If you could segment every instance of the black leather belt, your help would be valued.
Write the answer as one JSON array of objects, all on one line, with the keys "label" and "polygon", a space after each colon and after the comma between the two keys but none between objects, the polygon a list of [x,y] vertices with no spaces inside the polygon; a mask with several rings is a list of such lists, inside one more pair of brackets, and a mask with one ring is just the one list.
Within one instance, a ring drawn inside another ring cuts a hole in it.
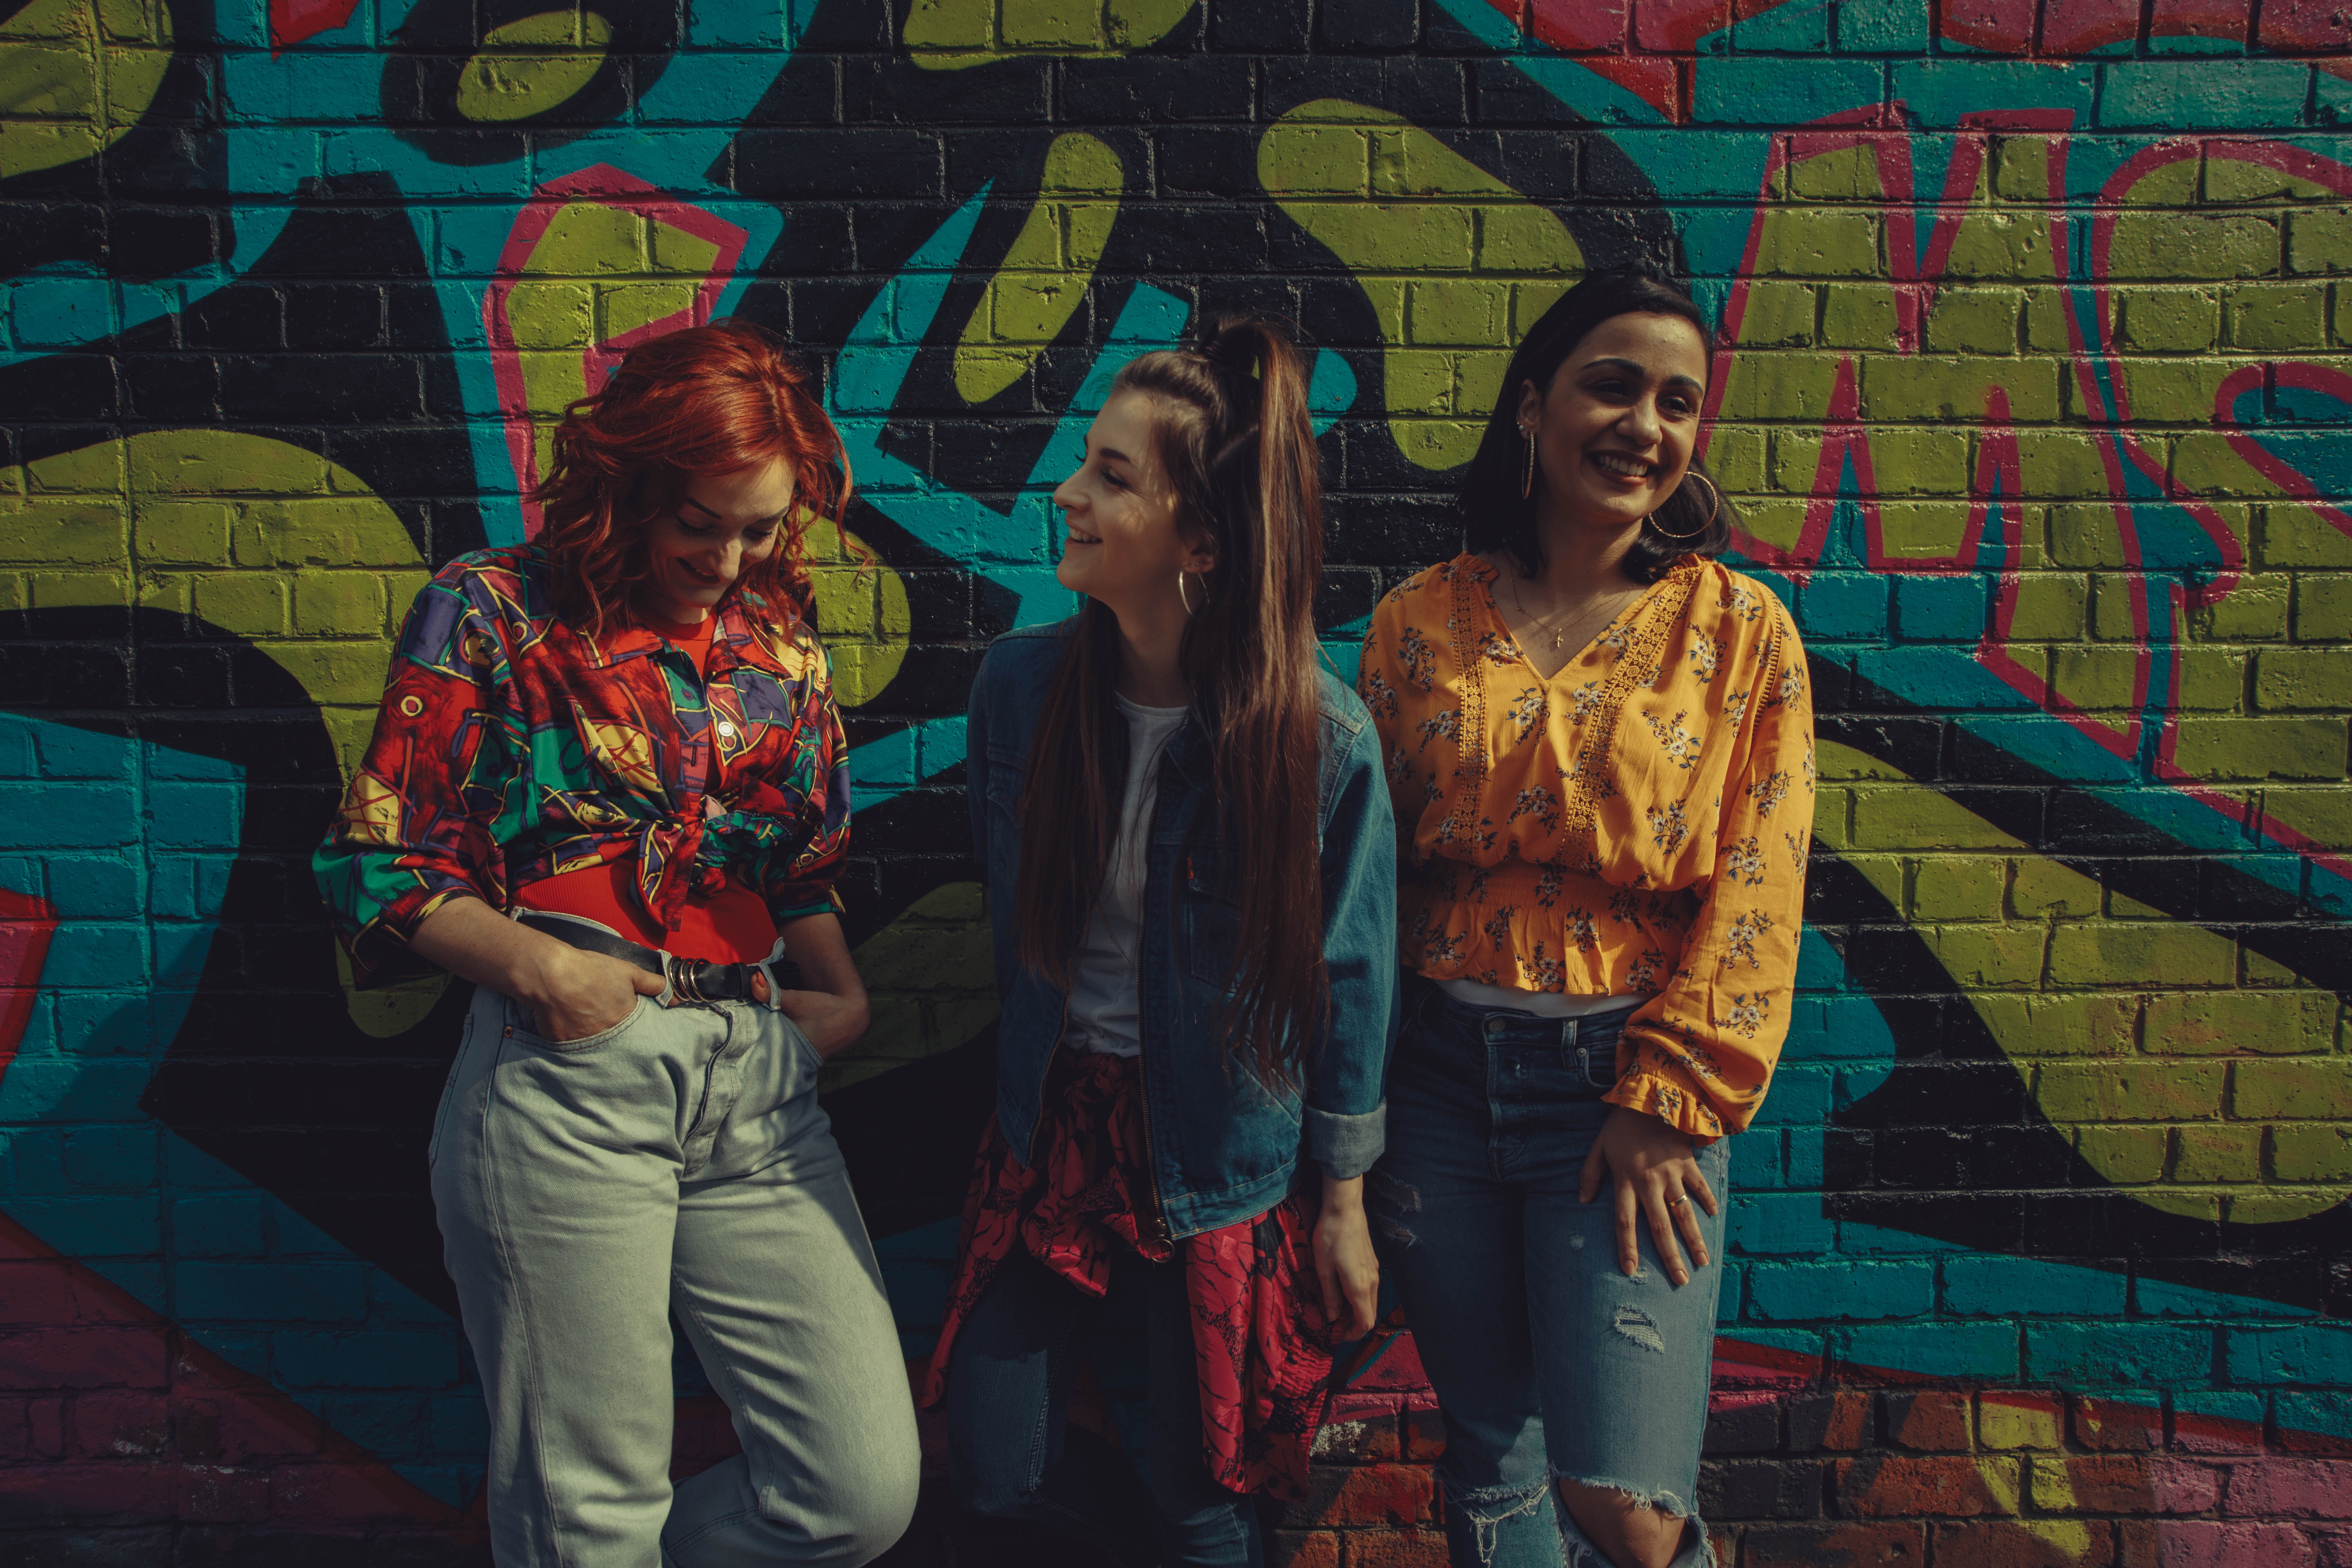
[{"label": "black leather belt", "polygon": [[[579,949],[614,957],[642,970],[663,976],[670,988],[673,1002],[757,1001],[751,982],[763,965],[748,963],[724,963],[687,959],[646,946],[573,919],[526,911],[518,917],[518,923]],[[797,964],[782,956],[765,965],[778,988],[803,989]]]}]

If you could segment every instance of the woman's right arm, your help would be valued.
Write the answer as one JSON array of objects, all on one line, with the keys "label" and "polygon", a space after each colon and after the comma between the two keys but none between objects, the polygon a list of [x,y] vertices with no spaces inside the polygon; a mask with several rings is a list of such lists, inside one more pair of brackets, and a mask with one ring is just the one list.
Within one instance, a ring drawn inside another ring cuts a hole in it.
[{"label": "woman's right arm", "polygon": [[625,1015],[645,980],[658,993],[660,979],[613,959],[585,953],[506,920],[495,907],[506,898],[502,845],[519,831],[526,791],[513,787],[528,754],[499,618],[483,606],[493,593],[478,565],[453,562],[420,592],[403,626],[372,738],[312,865],[316,879],[360,984],[366,987],[444,969],[531,1005],[544,1036],[563,1040],[599,1032]]},{"label": "woman's right arm", "polygon": [[552,1041],[583,1039],[613,1026],[629,1015],[638,994],[656,995],[665,988],[662,976],[604,955],[584,952],[502,916],[478,898],[461,897],[444,901],[419,922],[409,945],[420,957],[465,979],[522,1002],[533,1011],[535,1033]]}]

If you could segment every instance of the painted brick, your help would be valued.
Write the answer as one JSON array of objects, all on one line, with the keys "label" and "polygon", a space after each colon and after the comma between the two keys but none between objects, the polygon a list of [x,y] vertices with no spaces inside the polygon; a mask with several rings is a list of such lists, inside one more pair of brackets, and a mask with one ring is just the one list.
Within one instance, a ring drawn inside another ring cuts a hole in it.
[{"label": "painted brick", "polygon": [[1927,1313],[1933,1304],[1934,1269],[1925,1262],[1755,1264],[1747,1270],[1749,1306],[1756,1316],[1769,1321],[1910,1318]]},{"label": "painted brick", "polygon": [[2291,1525],[2236,1524],[2186,1521],[2167,1525],[2163,1534],[2165,1568],[2232,1568],[2238,1564],[2263,1563],[2267,1568],[2309,1568],[2315,1561],[2314,1545],[2309,1537]]},{"label": "painted brick", "polygon": [[1924,1452],[1964,1452],[1971,1447],[1969,1398],[1964,1392],[1936,1390],[1905,1394],[1889,1394],[1884,1397],[1886,1440],[1897,1447]]},{"label": "painted brick", "polygon": [[2074,1388],[2158,1387],[2201,1382],[2212,1374],[2215,1358],[2214,1334],[2209,1330],[2135,1323],[2125,1325],[2029,1322],[2025,1329],[2025,1361],[2030,1376]]},{"label": "painted brick", "polygon": [[1837,1462],[1833,1469],[1836,1508],[1842,1515],[1862,1518],[1897,1516],[1969,1516],[2002,1511],[1998,1496],[2014,1496],[2021,1476],[2021,1461],[2009,1457],[1980,1458],[1957,1455],[1890,1455],[1881,1458]]},{"label": "painted brick", "polygon": [[1975,1315],[2035,1314],[2059,1316],[2115,1316],[2124,1310],[2127,1282],[2126,1274],[2022,1258],[1983,1256],[1947,1258],[1940,1262],[1943,1304],[1948,1311]]}]

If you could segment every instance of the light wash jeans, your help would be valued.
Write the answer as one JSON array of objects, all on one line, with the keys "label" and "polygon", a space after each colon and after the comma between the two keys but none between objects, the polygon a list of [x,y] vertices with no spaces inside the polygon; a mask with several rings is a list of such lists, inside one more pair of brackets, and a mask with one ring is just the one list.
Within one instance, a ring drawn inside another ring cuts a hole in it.
[{"label": "light wash jeans", "polygon": [[[430,1159],[437,1217],[489,1410],[488,1510],[499,1568],[745,1568],[786,1564],[862,1564],[887,1550],[905,1530],[914,1509],[919,1458],[909,1386],[883,1282],[815,1087],[820,1062],[805,1036],[782,1013],[743,1002],[663,1008],[642,997],[628,1018],[598,1035],[557,1045],[530,1033],[529,1010],[486,988],[478,992],[436,1123]],[[745,1452],[671,1488],[673,1311],[729,1410]]]},{"label": "light wash jeans", "polygon": [[[1614,1083],[1616,1040],[1633,1007],[1565,1020],[1463,1004],[1417,978],[1407,984],[1405,1018],[1391,1074],[1387,1152],[1367,1182],[1374,1243],[1393,1277],[1444,1419],[1448,1446],[1439,1463],[1453,1568],[1608,1568],[1608,1562],[1558,1502],[1554,1478],[1615,1489],[1678,1515],[1695,1516],[1729,1197],[1727,1138],[1698,1152],[1697,1164],[1721,1206],[1717,1216],[1696,1215],[1711,1260],[1677,1289],[1664,1276],[1646,1221],[1638,1226],[1639,1271],[1629,1279],[1617,1268],[1612,1185],[1589,1205],[1577,1198],[1581,1167],[1612,1108],[1600,1098]],[[1673,1568],[1704,1568],[1716,1562],[1703,1523],[1693,1519]]]}]

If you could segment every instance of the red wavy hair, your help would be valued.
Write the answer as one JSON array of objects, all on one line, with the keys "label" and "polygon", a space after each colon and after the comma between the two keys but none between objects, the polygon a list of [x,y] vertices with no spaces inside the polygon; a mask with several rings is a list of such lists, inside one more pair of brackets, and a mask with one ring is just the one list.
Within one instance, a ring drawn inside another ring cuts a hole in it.
[{"label": "red wavy hair", "polygon": [[781,458],[793,471],[794,495],[777,549],[737,577],[729,596],[749,592],[808,616],[810,587],[803,549],[808,527],[818,519],[840,521],[852,480],[842,441],[816,396],[814,380],[763,328],[733,318],[648,339],[627,352],[602,389],[568,404],[553,437],[553,462],[532,495],[543,520],[535,540],[552,558],[555,608],[567,624],[596,633],[651,569],[645,526],[677,508],[697,478],[737,472]]}]

